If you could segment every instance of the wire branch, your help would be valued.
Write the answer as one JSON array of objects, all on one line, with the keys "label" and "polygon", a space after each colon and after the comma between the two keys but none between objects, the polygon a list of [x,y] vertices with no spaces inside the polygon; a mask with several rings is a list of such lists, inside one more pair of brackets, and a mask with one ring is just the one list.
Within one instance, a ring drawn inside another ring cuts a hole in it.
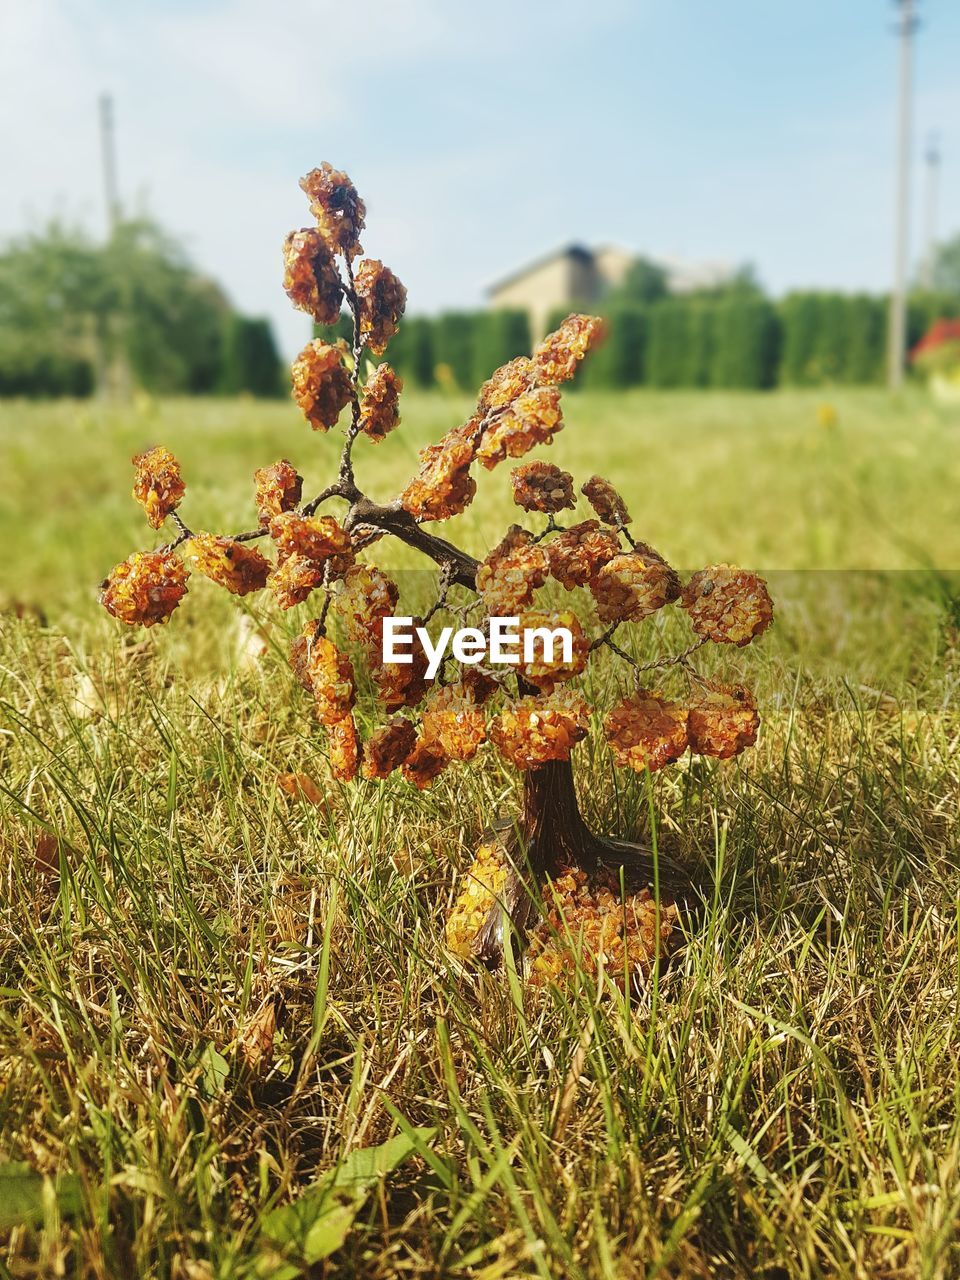
[{"label": "wire branch", "polygon": [[353,503],[345,521],[345,526],[349,531],[360,525],[370,526],[383,533],[391,535],[442,565],[449,563],[453,565],[451,582],[476,591],[476,574],[480,562],[451,542],[422,528],[397,500],[389,504],[377,504],[363,494]]},{"label": "wire branch", "polygon": [[345,497],[341,481],[340,480],[328,486],[307,503],[301,505],[301,514],[306,517],[312,516],[321,505],[332,497]]},{"label": "wire branch", "polygon": [[346,280],[344,287],[344,294],[353,319],[353,368],[351,376],[351,421],[347,431],[339,467],[339,483],[345,496],[352,501],[361,495],[355,483],[352,456],[353,444],[360,430],[360,365],[363,348],[359,300],[356,292],[352,265],[349,256],[344,256]]},{"label": "wire branch", "polygon": [[622,520],[618,517],[616,520],[617,533],[622,535],[633,549],[638,548],[638,543]]},{"label": "wire branch", "polygon": [[455,568],[452,562],[448,561],[441,565],[438,577],[438,594],[437,598],[423,617],[424,626],[438,611],[446,605],[448,593],[453,583],[453,575]]},{"label": "wire branch", "polygon": [[179,536],[177,540],[178,544],[193,537],[194,533],[185,523],[177,511],[174,510],[169,513],[172,520],[178,530]]},{"label": "wire branch", "polygon": [[689,662],[689,658],[709,641],[707,637],[701,637],[679,653],[665,656],[642,664],[614,641],[611,636],[619,624],[615,624],[590,644],[591,650],[603,646],[608,648],[631,666],[638,677],[642,674],[654,670],[663,669],[673,666],[680,666],[695,678],[699,678],[698,674]]},{"label": "wire branch", "polygon": [[552,533],[565,531],[566,527],[557,523],[553,513],[549,513],[547,523],[543,530],[532,538],[532,543],[535,544],[541,542]]}]

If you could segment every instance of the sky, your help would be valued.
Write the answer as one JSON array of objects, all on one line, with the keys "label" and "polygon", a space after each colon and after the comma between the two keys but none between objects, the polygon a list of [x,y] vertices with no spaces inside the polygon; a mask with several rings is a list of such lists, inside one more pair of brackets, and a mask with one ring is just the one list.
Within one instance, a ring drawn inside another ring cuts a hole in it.
[{"label": "sky", "polygon": [[[196,265],[219,280],[242,311],[270,316],[285,352],[293,353],[308,337],[308,321],[290,309],[280,287],[280,246],[285,231],[310,222],[297,178],[324,159],[348,171],[368,205],[365,251],[387,263],[409,287],[408,313],[483,305],[486,286],[524,263],[568,242],[620,245],[644,253],[752,264],[775,295],[794,287],[887,288],[892,264],[897,55],[892,0],[535,0],[352,0],[0,0],[0,239],[22,233],[57,216],[104,234],[97,97],[107,91],[114,102],[120,192],[126,209],[149,212],[182,240]],[[960,231],[960,9],[955,0],[921,0],[915,67],[912,256],[924,249],[924,143],[936,131],[943,156],[937,219],[941,236]]]}]

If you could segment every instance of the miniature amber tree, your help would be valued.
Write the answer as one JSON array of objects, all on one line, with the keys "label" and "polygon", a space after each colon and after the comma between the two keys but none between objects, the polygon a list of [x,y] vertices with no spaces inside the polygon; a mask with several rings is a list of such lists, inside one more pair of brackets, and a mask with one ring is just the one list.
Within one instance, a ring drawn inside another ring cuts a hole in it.
[{"label": "miniature amber tree", "polygon": [[[285,458],[255,473],[258,527],[232,536],[192,531],[178,513],[185,489],[176,459],[161,446],[136,456],[134,493],[155,530],[171,521],[176,536],[158,549],[136,553],[115,568],[102,586],[100,601],[121,622],[150,626],[167,621],[187,591],[189,566],[237,596],[266,589],[283,610],[315,597],[320,607],[291,646],[291,665],[326,731],[330,766],[338,780],[385,779],[395,771],[422,790],[453,762],[471,761],[486,741],[524,775],[523,804],[518,819],[485,840],[446,925],[452,951],[489,960],[499,956],[506,920],[531,923],[534,971],[549,978],[568,963],[562,936],[577,928],[589,952],[616,975],[655,956],[670,927],[670,896],[687,882],[678,868],[634,844],[593,834],[580,814],[571,765],[571,751],[588,733],[591,709],[574,682],[603,648],[633,668],[635,690],[608,710],[602,725],[616,765],[641,772],[662,769],[688,751],[726,759],[754,743],[759,723],[754,699],[744,687],[709,682],[694,671],[690,656],[706,642],[744,646],[768,627],[773,611],[765,584],[754,575],[722,564],[702,569],[684,585],[662,556],[630,534],[630,514],[612,484],[595,475],[581,488],[596,517],[564,527],[556,516],[577,506],[572,476],[551,463],[528,461],[511,473],[513,501],[538,531],[515,524],[481,562],[429,527],[462,514],[475,497],[474,464],[490,469],[551,442],[563,426],[559,389],[603,335],[599,318],[573,314],[533,351],[496,370],[481,388],[473,415],[422,452],[418,469],[397,498],[384,504],[365,494],[354,473],[354,446],[360,436],[375,444],[398,426],[402,382],[390,365],[381,362],[364,377],[366,352],[380,357],[399,327],[407,291],[378,259],[359,259],[366,207],[346,175],[324,164],[301,180],[316,225],[290,234],[284,244],[284,287],[293,304],[322,326],[336,323],[345,304],[352,318],[353,343],[311,340],[292,365],[293,396],[311,428],[325,434],[348,415],[337,474],[317,495],[304,502],[302,477]],[[565,627],[573,637],[572,656],[548,660],[546,654],[513,668],[445,663],[431,682],[422,648],[407,665],[383,661],[382,622],[398,609],[399,589],[368,555],[384,537],[396,538],[438,566],[438,597],[419,624],[443,610],[461,618],[517,617],[520,629]],[[641,666],[619,642],[618,628],[633,627],[675,602],[685,611],[693,632],[686,649]],[[358,665],[366,669],[385,719],[361,745],[354,717]],[[689,674],[691,695],[680,703],[645,685],[655,671],[671,665]],[[586,628],[576,609],[557,610],[536,597],[552,585],[591,601]],[[525,869],[550,888],[546,921],[532,921]],[[275,549],[272,561],[251,543],[263,540]],[[664,896],[654,903],[649,887],[658,881]],[[317,512],[336,501],[339,516]]]}]

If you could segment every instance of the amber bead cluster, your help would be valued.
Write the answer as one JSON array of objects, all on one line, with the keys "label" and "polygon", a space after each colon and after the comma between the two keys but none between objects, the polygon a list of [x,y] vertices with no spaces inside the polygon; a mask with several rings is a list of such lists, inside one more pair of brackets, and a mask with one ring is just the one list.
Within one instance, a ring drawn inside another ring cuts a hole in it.
[{"label": "amber bead cluster", "polygon": [[481,388],[475,412],[470,419],[421,453],[421,468],[400,495],[404,507],[419,520],[444,520],[463,512],[473,499],[477,487],[469,471],[475,459],[490,470],[507,458],[520,458],[538,445],[550,443],[563,425],[557,384],[571,379],[579,362],[603,338],[604,326],[600,318],[577,315],[570,317],[537,347],[532,357],[518,357],[496,372]]}]

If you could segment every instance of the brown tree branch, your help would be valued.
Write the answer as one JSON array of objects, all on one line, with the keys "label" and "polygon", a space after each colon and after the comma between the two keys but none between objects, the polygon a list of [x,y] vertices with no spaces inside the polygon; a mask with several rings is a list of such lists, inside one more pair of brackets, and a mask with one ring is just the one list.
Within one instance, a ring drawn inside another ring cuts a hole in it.
[{"label": "brown tree branch", "polygon": [[438,564],[451,566],[451,582],[476,590],[476,574],[480,562],[446,539],[428,532],[403,508],[398,500],[386,505],[377,504],[362,494],[353,503],[344,524],[348,530],[359,524],[376,527],[426,555]]}]

